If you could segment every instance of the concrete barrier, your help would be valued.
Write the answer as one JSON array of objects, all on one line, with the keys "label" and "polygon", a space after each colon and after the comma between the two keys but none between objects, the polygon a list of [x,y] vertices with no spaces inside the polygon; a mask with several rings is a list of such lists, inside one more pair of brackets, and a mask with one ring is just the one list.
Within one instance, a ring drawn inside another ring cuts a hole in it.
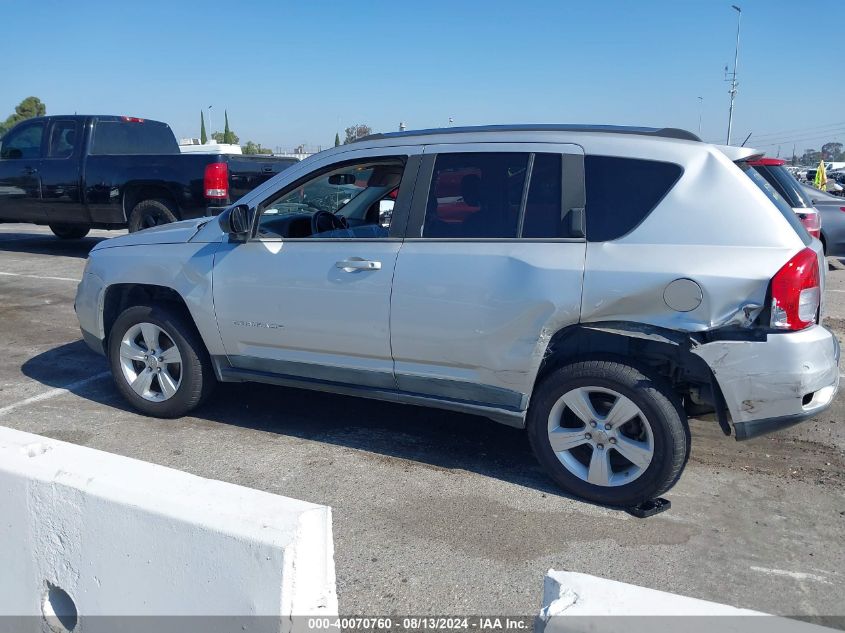
[{"label": "concrete barrier", "polygon": [[[543,606],[534,629],[539,633],[617,633],[657,633],[661,632],[708,633],[715,631],[722,633],[751,633],[833,633],[833,629],[758,612],[642,587],[575,572],[557,571],[550,569],[544,580]],[[731,587],[725,585],[725,595],[730,596]]]},{"label": "concrete barrier", "polygon": [[203,622],[203,630],[287,631],[297,627],[292,615],[336,615],[337,609],[330,508],[199,477],[168,468],[0,427],[0,616],[21,616],[19,625],[31,630],[75,631],[117,630],[103,619],[107,616],[148,616],[121,620],[120,630],[187,630],[189,621],[172,616],[215,616]]}]

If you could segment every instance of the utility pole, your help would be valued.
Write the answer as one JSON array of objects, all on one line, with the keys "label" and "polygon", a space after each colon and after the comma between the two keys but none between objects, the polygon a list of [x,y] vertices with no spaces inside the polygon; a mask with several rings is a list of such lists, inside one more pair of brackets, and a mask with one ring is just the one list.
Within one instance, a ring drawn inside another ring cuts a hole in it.
[{"label": "utility pole", "polygon": [[731,87],[729,92],[730,96],[730,102],[729,117],[727,135],[727,145],[731,144],[732,121],[733,115],[735,97],[737,92],[737,78],[738,54],[740,38],[741,16],[742,12],[740,7],[732,4],[732,7],[738,14],[735,54],[733,73],[726,73],[726,81],[729,77],[731,83]]}]

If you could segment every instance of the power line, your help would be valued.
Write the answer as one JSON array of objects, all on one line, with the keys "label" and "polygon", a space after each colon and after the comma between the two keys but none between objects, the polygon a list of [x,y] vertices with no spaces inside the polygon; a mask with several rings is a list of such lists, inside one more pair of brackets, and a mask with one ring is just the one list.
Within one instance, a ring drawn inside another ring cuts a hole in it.
[{"label": "power line", "polygon": [[845,121],[841,122],[800,128],[794,128],[790,130],[785,130],[778,132],[763,133],[755,135],[759,138],[781,137],[785,135],[801,134],[833,127],[840,127],[845,126]]}]

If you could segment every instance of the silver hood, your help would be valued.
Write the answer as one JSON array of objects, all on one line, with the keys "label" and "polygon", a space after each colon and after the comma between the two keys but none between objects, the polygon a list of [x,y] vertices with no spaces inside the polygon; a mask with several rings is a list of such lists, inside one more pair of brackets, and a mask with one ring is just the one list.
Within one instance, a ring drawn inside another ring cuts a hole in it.
[{"label": "silver hood", "polygon": [[105,240],[96,245],[94,250],[126,246],[165,244],[179,244],[189,242],[204,225],[215,218],[211,217],[204,217],[180,221],[154,227],[133,233]]}]

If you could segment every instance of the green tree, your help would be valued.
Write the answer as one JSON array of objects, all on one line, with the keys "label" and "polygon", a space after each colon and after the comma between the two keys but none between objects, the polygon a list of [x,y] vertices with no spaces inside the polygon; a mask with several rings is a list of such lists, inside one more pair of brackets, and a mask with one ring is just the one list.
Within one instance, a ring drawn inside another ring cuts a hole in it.
[{"label": "green tree", "polygon": [[202,144],[206,144],[208,139],[205,126],[204,119],[204,115],[201,110],[201,121],[200,140]]},{"label": "green tree", "polygon": [[227,111],[224,110],[225,125],[224,126],[224,143],[236,144],[236,141],[234,141],[235,135],[230,131],[228,119]]},{"label": "green tree", "polygon": [[242,150],[244,154],[261,155],[265,155],[272,154],[272,151],[268,148],[263,147],[260,143],[256,143],[252,141],[249,141],[244,145]]},{"label": "green tree", "polygon": [[821,152],[825,160],[836,161],[842,154],[843,144],[838,142],[827,142],[821,148]]},{"label": "green tree", "polygon": [[229,131],[230,138],[229,142],[225,140],[225,132],[216,131],[210,137],[217,142],[222,144],[223,143],[239,144],[239,137],[233,132]]},{"label": "green tree", "polygon": [[346,137],[344,141],[344,145],[350,143],[358,139],[372,134],[372,130],[367,124],[355,124],[345,129],[345,133]]},{"label": "green tree", "polygon": [[817,165],[822,158],[822,154],[818,151],[813,149],[806,149],[801,159],[801,163],[805,165]]},{"label": "green tree", "polygon": [[340,134],[336,133],[334,144],[335,147],[338,147],[340,144],[340,140],[339,135]]},{"label": "green tree", "polygon": [[19,105],[15,107],[15,112],[6,119],[4,123],[0,124],[0,136],[8,130],[21,121],[38,116],[42,116],[46,114],[46,106],[38,97],[30,96],[21,101]]}]

